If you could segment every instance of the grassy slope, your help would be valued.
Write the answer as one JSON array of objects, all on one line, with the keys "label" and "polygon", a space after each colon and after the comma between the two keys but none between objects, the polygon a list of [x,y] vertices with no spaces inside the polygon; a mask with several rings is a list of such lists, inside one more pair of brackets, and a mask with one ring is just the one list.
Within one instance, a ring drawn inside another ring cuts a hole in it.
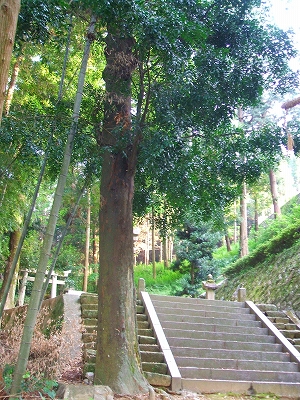
[{"label": "grassy slope", "polygon": [[231,268],[228,276],[227,283],[217,291],[216,297],[219,299],[232,300],[234,293],[239,285],[243,285],[247,291],[247,298],[252,301],[258,303],[270,303],[275,304],[282,309],[289,309],[300,310],[300,241],[296,240],[292,247],[283,250],[277,254],[271,254],[264,260],[247,267],[235,269]]}]

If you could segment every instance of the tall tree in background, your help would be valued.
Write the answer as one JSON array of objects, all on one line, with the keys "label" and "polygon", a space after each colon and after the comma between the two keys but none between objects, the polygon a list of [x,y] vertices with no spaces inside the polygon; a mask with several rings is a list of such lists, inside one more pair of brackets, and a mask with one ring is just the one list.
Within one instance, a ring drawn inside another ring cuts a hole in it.
[{"label": "tall tree in background", "polygon": [[12,53],[14,42],[17,23],[20,7],[20,0],[0,0],[0,68],[0,125],[1,122],[3,110],[6,91],[6,87],[8,78],[9,69]]}]

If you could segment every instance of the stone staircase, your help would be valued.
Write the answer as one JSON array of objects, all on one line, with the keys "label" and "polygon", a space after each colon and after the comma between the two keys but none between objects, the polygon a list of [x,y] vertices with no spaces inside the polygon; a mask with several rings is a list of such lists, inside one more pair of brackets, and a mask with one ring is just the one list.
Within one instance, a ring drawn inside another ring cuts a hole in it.
[{"label": "stone staircase", "polygon": [[299,352],[300,350],[300,328],[298,324],[294,321],[297,317],[292,318],[291,312],[285,312],[280,310],[273,304],[257,304],[257,306],[268,318],[276,327]]},{"label": "stone staircase", "polygon": [[145,308],[141,300],[137,300],[137,314],[138,334],[139,348],[141,357],[143,373],[150,384],[156,386],[169,387],[171,384],[171,377],[168,370],[164,355],[159,346],[153,330],[150,326],[148,318],[145,312]]},{"label": "stone staircase", "polygon": [[[141,301],[137,299],[137,307],[136,305],[137,316],[139,348],[141,357],[143,373],[150,384],[154,386],[169,387],[171,384],[171,377],[168,371],[164,356],[158,345],[152,329],[149,324],[148,318],[145,313],[145,309]],[[88,372],[94,372],[96,359],[96,347],[98,303],[98,299],[97,295],[83,293],[80,298],[82,314],[83,334],[82,333],[84,368],[84,375]]]},{"label": "stone staircase", "polygon": [[[250,394],[259,393],[273,393],[279,396],[300,397],[300,374],[299,369],[300,355],[272,325],[257,308],[250,302],[244,303],[150,295],[151,300],[164,334],[170,347],[181,376],[181,388],[187,390],[206,393],[223,392],[229,392]],[[262,322],[256,319],[260,313]]]}]

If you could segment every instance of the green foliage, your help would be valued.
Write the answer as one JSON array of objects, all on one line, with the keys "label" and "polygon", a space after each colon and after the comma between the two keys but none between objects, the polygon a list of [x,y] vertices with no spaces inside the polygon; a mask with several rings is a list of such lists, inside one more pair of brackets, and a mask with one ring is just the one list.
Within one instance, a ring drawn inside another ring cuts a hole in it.
[{"label": "green foliage", "polygon": [[[38,376],[32,375],[27,371],[24,375],[22,380],[21,389],[22,393],[20,399],[22,400],[23,395],[33,394],[33,397],[37,393],[41,399],[45,399],[44,395],[48,396],[47,398],[54,399],[56,395],[56,391],[58,387],[58,383],[57,381],[45,378],[43,374]],[[14,366],[6,364],[3,370],[3,377],[5,385],[5,391],[9,392],[12,382],[14,370]]]},{"label": "green foliage", "polygon": [[268,240],[259,244],[249,255],[242,258],[238,260],[224,271],[224,274],[229,277],[253,267],[258,264],[261,263],[286,249],[290,248],[294,243],[300,239],[300,221],[295,222],[284,229],[280,229],[279,233],[275,236],[273,236]]},{"label": "green foliage", "polygon": [[156,263],[156,279],[153,278],[152,265],[148,265],[140,264],[134,267],[134,283],[137,288],[139,278],[144,278],[146,286],[146,290],[150,293],[168,294],[171,295],[174,286],[176,286],[178,280],[181,279],[182,274],[178,271],[174,271],[170,269],[165,269],[163,263]]}]

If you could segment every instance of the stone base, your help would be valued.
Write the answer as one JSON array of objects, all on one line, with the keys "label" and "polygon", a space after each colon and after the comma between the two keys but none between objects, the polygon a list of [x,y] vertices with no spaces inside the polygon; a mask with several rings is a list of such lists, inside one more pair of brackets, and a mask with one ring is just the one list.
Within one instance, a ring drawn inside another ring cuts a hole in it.
[{"label": "stone base", "polygon": [[111,389],[107,386],[97,386],[82,384],[72,384],[67,386],[63,398],[67,400],[93,400],[91,399],[98,400],[113,400],[113,393]]}]

